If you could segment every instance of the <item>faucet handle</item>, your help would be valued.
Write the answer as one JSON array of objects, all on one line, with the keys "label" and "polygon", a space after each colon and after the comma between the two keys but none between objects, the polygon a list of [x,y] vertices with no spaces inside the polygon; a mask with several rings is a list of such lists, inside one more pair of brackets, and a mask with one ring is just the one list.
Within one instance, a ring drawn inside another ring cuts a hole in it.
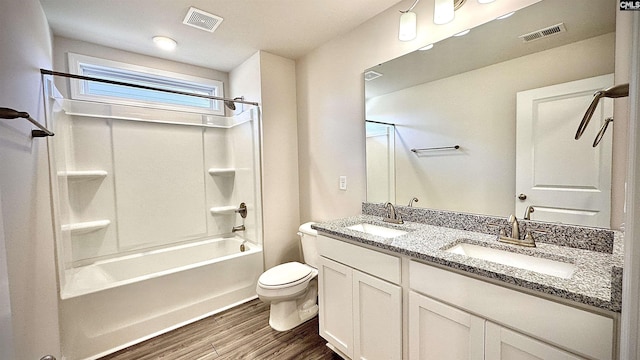
[{"label": "faucet handle", "polygon": [[490,227],[497,228],[499,229],[499,233],[498,236],[506,236],[506,232],[503,224],[493,223],[487,223],[486,226]]},{"label": "faucet handle", "polygon": [[419,198],[413,197],[409,202],[408,207],[413,207],[413,203],[416,202],[420,201],[417,199]]}]

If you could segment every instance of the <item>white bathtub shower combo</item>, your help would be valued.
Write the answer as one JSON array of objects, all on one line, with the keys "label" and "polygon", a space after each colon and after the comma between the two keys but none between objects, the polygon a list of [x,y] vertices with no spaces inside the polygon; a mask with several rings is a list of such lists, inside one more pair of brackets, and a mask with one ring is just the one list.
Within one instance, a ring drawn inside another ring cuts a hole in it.
[{"label": "white bathtub shower combo", "polygon": [[[263,270],[259,151],[259,108],[247,106],[241,111],[224,116],[63,99],[47,81],[48,125],[57,134],[49,141],[60,299],[60,317],[63,355],[67,359],[93,359],[254,298],[257,280]],[[240,203],[246,204],[246,217],[241,216]]]}]

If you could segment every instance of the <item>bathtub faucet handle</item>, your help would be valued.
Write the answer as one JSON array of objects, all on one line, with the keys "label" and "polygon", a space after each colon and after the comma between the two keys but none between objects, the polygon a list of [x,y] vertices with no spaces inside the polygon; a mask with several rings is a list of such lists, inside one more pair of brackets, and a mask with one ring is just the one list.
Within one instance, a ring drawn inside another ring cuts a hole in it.
[{"label": "bathtub faucet handle", "polygon": [[235,212],[240,214],[242,218],[246,218],[247,216],[247,207],[245,203],[243,202],[239,205],[238,209],[235,210]]},{"label": "bathtub faucet handle", "polygon": [[244,224],[243,225],[235,226],[232,228],[232,233],[235,232],[240,231],[244,231],[246,230]]}]

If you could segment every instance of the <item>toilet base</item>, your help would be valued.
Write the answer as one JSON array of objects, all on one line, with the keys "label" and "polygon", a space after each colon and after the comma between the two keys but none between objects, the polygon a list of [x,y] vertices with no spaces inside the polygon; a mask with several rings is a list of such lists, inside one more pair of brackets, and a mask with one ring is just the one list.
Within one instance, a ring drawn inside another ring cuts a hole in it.
[{"label": "toilet base", "polygon": [[317,281],[313,280],[309,285],[308,291],[301,297],[297,299],[287,300],[283,301],[271,302],[269,324],[274,330],[281,331],[286,331],[292,329],[301,324],[311,319],[317,315],[319,309],[317,303]]}]

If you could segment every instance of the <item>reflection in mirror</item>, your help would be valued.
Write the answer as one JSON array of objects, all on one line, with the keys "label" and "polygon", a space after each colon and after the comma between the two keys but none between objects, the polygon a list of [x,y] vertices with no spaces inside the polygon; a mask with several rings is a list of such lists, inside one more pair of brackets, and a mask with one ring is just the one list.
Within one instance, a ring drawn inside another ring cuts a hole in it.
[{"label": "reflection in mirror", "polygon": [[367,199],[371,202],[391,202],[395,203],[395,129],[394,125],[366,121],[366,155],[367,187]]},{"label": "reflection in mirror", "polygon": [[[596,88],[581,89],[568,103],[570,108],[557,101],[566,95],[529,99],[529,112],[544,115],[533,119],[534,127],[524,133],[519,123],[524,100],[518,101],[518,94],[557,86],[572,94],[567,84],[612,74],[614,70],[615,23],[616,3],[608,0],[586,0],[579,6],[563,0],[544,0],[519,11],[506,19],[493,21],[474,29],[467,36],[450,38],[438,43],[430,51],[417,51],[369,69],[383,75],[365,83],[366,120],[395,125],[395,191],[367,191],[367,201],[405,203],[415,196],[420,198],[419,207],[501,216],[512,214],[523,217],[517,210],[532,205],[536,210],[530,214],[532,220],[553,221],[585,225],[609,227],[609,198],[597,206],[588,199],[579,204],[568,198],[564,204],[547,205],[541,194],[547,189],[570,189],[588,193],[610,193],[611,133],[596,149],[590,146],[611,105],[600,103],[598,118],[579,142],[572,138]],[[528,188],[517,188],[516,177],[518,159],[523,159],[516,146],[525,137],[532,143],[524,152],[529,154],[528,166],[532,167]],[[387,186],[392,181],[368,169],[371,163],[379,163],[377,154],[371,154],[367,136],[367,185],[378,188],[379,176]],[[577,167],[598,161],[595,168],[607,168],[606,181],[584,169],[570,170],[571,164]],[[413,153],[412,148],[445,147],[460,144],[459,150]],[[535,40],[525,41],[519,36],[553,27],[551,36],[526,36]],[[552,175],[560,172],[579,175],[562,178]],[[542,158],[554,160],[552,164],[541,163]],[[551,196],[560,199],[566,198],[563,194]],[[525,195],[524,200],[517,198],[520,193]],[[544,183],[552,178],[555,183]]]}]

